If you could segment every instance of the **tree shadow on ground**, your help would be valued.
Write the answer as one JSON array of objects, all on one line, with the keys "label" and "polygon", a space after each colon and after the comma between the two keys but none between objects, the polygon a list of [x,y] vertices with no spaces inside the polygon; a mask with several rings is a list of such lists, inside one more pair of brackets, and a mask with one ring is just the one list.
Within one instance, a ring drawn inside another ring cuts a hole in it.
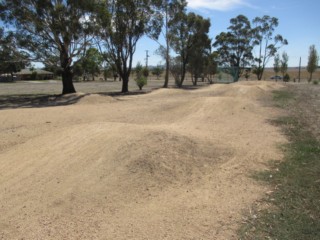
[{"label": "tree shadow on ground", "polygon": [[[31,108],[38,108],[51,107],[71,105],[77,103],[81,99],[92,94],[97,94],[103,96],[119,97],[123,96],[138,95],[147,94],[153,91],[162,88],[160,87],[150,89],[146,90],[139,90],[131,91],[126,93],[116,92],[104,92],[80,94],[77,93],[64,95],[58,94],[60,95],[36,94],[28,94],[6,95],[0,95],[0,110],[8,109]],[[204,86],[182,86],[181,88],[175,87],[170,87],[167,89],[179,89],[187,91],[195,90],[200,88]]]},{"label": "tree shadow on ground", "polygon": [[29,108],[41,108],[46,107],[63,106],[77,103],[80,99],[87,95],[87,94],[67,96],[57,95],[30,94],[32,95],[8,95],[0,96],[0,110],[6,109]]}]

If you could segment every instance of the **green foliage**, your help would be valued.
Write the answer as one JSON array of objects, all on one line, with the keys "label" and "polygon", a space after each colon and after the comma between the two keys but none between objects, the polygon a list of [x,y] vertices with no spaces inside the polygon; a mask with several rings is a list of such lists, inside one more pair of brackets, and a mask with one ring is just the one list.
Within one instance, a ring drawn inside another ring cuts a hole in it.
[{"label": "green foliage", "polygon": [[204,74],[207,78],[209,82],[209,84],[212,84],[213,82],[213,78],[214,76],[218,71],[217,54],[215,53],[211,53],[206,56],[205,55],[204,73]]},{"label": "green foliage", "polygon": [[158,65],[152,69],[152,74],[158,77],[157,78],[158,80],[161,74],[162,74],[164,70],[163,67],[162,67],[159,65]]},{"label": "green foliage", "polygon": [[311,82],[312,80],[312,75],[316,70],[318,66],[319,57],[317,51],[315,47],[315,45],[311,45],[313,46],[310,46],[309,51],[308,61],[307,70],[309,72],[310,76],[308,80],[308,82]]},{"label": "green foliage", "polygon": [[146,78],[148,78],[149,74],[149,69],[146,67],[144,67],[142,71],[143,76]]},{"label": "green foliage", "polygon": [[[162,44],[158,41],[158,37],[152,36],[152,39],[155,39],[159,44],[160,45],[157,51],[158,55],[160,55],[165,61],[165,74],[164,78],[165,78],[163,87],[167,89],[169,81],[170,63],[170,53],[171,47],[172,35],[170,31],[170,25],[172,25],[176,18],[175,17],[176,7],[173,7],[179,3],[177,0],[159,0],[160,5],[159,8],[159,16],[163,16],[162,21],[161,29],[163,29],[164,30],[160,33],[164,38],[165,42],[166,43]],[[186,1],[180,1],[180,6],[181,5],[185,7]],[[158,75],[156,74],[158,79],[160,74]]]},{"label": "green foliage", "polygon": [[320,84],[319,83],[319,80],[313,80],[313,84],[316,85]]},{"label": "green foliage", "polygon": [[[236,82],[241,75],[242,75],[246,68],[251,66],[253,63],[253,73],[257,76],[258,80],[261,80],[266,65],[271,57],[275,56],[279,48],[288,44],[288,41],[278,34],[274,35],[275,28],[278,26],[278,19],[270,16],[257,17],[252,21],[253,27],[247,17],[243,15],[238,15],[237,17],[230,20],[230,25],[227,32],[222,32],[216,36],[213,46],[215,47],[220,59],[220,64],[226,67],[230,67],[237,68],[238,75],[234,77]],[[254,48],[257,48],[258,55],[254,57],[252,52]]]},{"label": "green foliage", "polygon": [[175,81],[175,85],[178,87],[181,87],[182,83],[181,82],[181,61],[179,55],[171,60],[170,71]]},{"label": "green foliage", "polygon": [[242,15],[238,15],[237,17],[230,20],[230,25],[228,28],[229,32],[223,32],[216,36],[213,46],[218,49],[215,51],[219,54],[220,63],[228,67],[238,68],[237,69],[238,74],[235,77],[234,81],[237,81],[244,71],[245,67],[249,66],[253,58],[252,51],[254,44],[253,31],[250,22],[246,16]]},{"label": "green foliage", "polygon": [[136,83],[140,90],[142,90],[142,89],[146,84],[147,86],[147,78],[144,76],[140,76],[135,79]]},{"label": "green foliage", "polygon": [[199,29],[197,33],[193,35],[194,41],[193,39],[193,43],[188,51],[188,68],[193,77],[194,81],[193,84],[197,86],[197,79],[202,76],[204,76],[205,72],[206,64],[209,60],[211,52],[211,40],[208,35],[209,30],[210,26],[210,21],[204,19],[198,18],[195,23],[197,25],[196,28]]},{"label": "green foliage", "polygon": [[286,52],[284,52],[283,51],[282,58],[280,61],[280,70],[283,76],[283,80],[286,73],[288,68],[288,62],[289,58]]},{"label": "green foliage", "polygon": [[289,82],[290,81],[290,77],[288,73],[287,72],[283,78],[284,83],[285,82]]},{"label": "green foliage", "polygon": [[[199,60],[208,47],[210,50],[210,40],[208,36],[210,25],[210,20],[202,17],[191,12],[187,14],[186,7],[187,1],[173,1],[174,4],[172,5],[173,17],[169,22],[169,26],[171,45],[173,49],[177,54],[179,58],[180,62],[180,74],[175,75],[180,77],[180,81],[176,82],[180,88],[184,81],[187,68],[187,64],[195,58]],[[198,68],[202,68],[201,64],[196,65],[195,59],[192,65],[194,70],[195,69],[198,71],[204,71]]]},{"label": "green foliage", "polygon": [[62,69],[63,89],[63,93],[70,93],[75,91],[72,81],[72,76],[71,67],[73,58],[78,57],[89,41],[88,35],[93,32],[93,25],[95,21],[90,21],[93,9],[95,5],[91,1],[81,0],[55,1],[51,0],[38,1],[22,0],[4,0],[0,2],[0,7],[2,11],[1,18],[13,26],[17,30],[15,36],[19,43],[19,46],[32,54],[32,58],[42,62],[47,66],[57,64],[56,59],[59,59],[59,65]]},{"label": "green foliage", "polygon": [[13,32],[5,32],[3,28],[0,27],[0,73],[10,73],[13,77],[13,73],[17,72],[24,68],[30,64],[30,61],[28,60],[29,56],[28,54],[24,52],[19,50],[16,40],[14,36]]},{"label": "green foliage", "polygon": [[135,68],[136,78],[135,80],[137,85],[141,91],[142,89],[145,85],[147,85],[147,76],[145,76],[146,72],[146,69],[148,70],[147,68],[143,67],[140,62],[138,62]]},{"label": "green foliage", "polygon": [[82,66],[85,72],[89,73],[90,74],[94,77],[96,75],[100,73],[100,69],[102,66],[103,58],[99,51],[95,48],[90,48],[86,53],[84,57],[80,60],[82,62]]},{"label": "green foliage", "polygon": [[97,10],[96,23],[100,26],[99,33],[107,52],[107,61],[116,64],[117,71],[122,79],[122,92],[128,92],[128,84],[129,78],[132,68],[132,61],[136,48],[137,43],[144,35],[148,34],[152,35],[156,38],[159,34],[161,29],[162,16],[158,14],[156,10],[159,3],[158,1],[150,0],[121,0],[115,1],[107,0],[101,2]]},{"label": "green foliage", "polygon": [[254,72],[257,76],[258,80],[261,80],[265,67],[271,57],[275,56],[279,48],[283,46],[288,44],[288,41],[278,34],[274,36],[274,32],[279,23],[277,18],[265,15],[261,18],[257,16],[253,21],[254,26],[253,30],[254,38],[254,43],[258,48],[258,56],[254,57],[255,67]]},{"label": "green foliage", "polygon": [[276,54],[274,57],[274,62],[273,67],[276,77],[278,74],[279,71],[280,73],[280,58],[279,54]]},{"label": "green foliage", "polygon": [[141,63],[139,62],[138,62],[135,68],[135,71],[137,78],[142,76],[143,74],[143,69],[144,69]]}]

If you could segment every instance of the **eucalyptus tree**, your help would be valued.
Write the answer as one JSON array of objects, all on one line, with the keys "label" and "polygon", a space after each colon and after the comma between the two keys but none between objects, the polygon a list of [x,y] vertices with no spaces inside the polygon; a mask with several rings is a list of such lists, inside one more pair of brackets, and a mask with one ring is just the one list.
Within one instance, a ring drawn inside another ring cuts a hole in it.
[{"label": "eucalyptus tree", "polygon": [[93,82],[95,77],[95,76],[100,73],[100,69],[102,68],[103,57],[101,53],[95,48],[91,47],[86,51],[84,56],[82,57],[76,62],[74,67],[78,70],[79,75],[83,75],[84,80],[86,80],[87,74],[91,74]]},{"label": "eucalyptus tree", "polygon": [[73,59],[77,57],[89,43],[88,37],[92,30],[89,19],[94,6],[93,2],[85,0],[0,0],[1,16],[3,20],[15,27],[16,31],[16,36],[19,41],[20,47],[32,54],[32,60],[40,61],[50,66],[52,60],[58,58],[62,74],[63,94],[71,93],[75,92],[72,70]]},{"label": "eucalyptus tree", "polygon": [[194,34],[193,37],[194,38],[193,43],[191,47],[188,52],[189,56],[188,67],[189,70],[192,75],[193,84],[197,86],[198,78],[201,77],[204,79],[205,72],[207,65],[208,61],[212,59],[208,59],[211,54],[211,40],[208,36],[207,34],[209,30],[210,25],[210,21],[208,20],[202,20],[204,19],[198,17],[196,21],[195,22],[195,28],[198,29],[198,34]]},{"label": "eucalyptus tree", "polygon": [[205,55],[204,62],[204,75],[207,79],[210,84],[214,83],[213,82],[213,79],[214,75],[218,72],[218,68],[217,53],[213,52],[211,52],[211,53],[206,56]]},{"label": "eucalyptus tree", "polygon": [[176,15],[182,12],[186,12],[187,2],[186,0],[160,0],[160,4],[158,10],[162,19],[162,23],[160,35],[164,40],[164,43],[158,40],[158,36],[153,36],[151,35],[149,36],[159,44],[159,48],[156,52],[165,60],[165,79],[163,87],[167,89],[169,81],[170,63],[170,51],[172,47],[172,34],[170,30],[170,26],[174,25],[174,24],[179,18],[176,17]]},{"label": "eucalyptus tree", "polygon": [[205,19],[201,16],[194,13],[186,13],[185,6],[179,4],[176,8],[176,12],[172,21],[170,25],[169,25],[172,42],[172,47],[179,57],[180,63],[180,79],[177,83],[178,87],[182,86],[185,79],[186,72],[187,68],[187,64],[189,63],[191,53],[195,54],[196,49],[201,49],[201,51],[205,51],[204,49],[208,47],[209,38],[208,34],[210,26],[210,19]]},{"label": "eucalyptus tree", "polygon": [[281,62],[279,54],[277,54],[274,56],[274,60],[273,69],[274,71],[276,76],[275,77],[276,82],[278,78],[278,72],[280,72]]},{"label": "eucalyptus tree", "polygon": [[316,70],[318,68],[318,64],[319,58],[317,51],[315,47],[315,45],[311,45],[309,49],[309,54],[308,58],[307,71],[309,72],[310,76],[308,82],[311,82],[312,80],[312,75]]},{"label": "eucalyptus tree", "polygon": [[13,76],[15,72],[17,72],[23,68],[24,68],[30,64],[29,57],[28,53],[25,52],[20,50],[17,45],[16,40],[13,33],[9,31],[10,32],[5,32],[5,30],[4,29],[0,27],[0,73],[9,73],[11,74],[11,78],[13,81]]},{"label": "eucalyptus tree", "polygon": [[216,36],[215,41],[212,46],[215,47],[218,54],[220,63],[234,70],[234,81],[238,81],[239,77],[240,77],[247,66],[250,66],[253,59],[253,53],[252,55],[254,37],[253,39],[253,31],[250,22],[246,16],[242,15],[238,15],[237,17],[230,20],[230,25],[228,28],[229,32],[222,32]]},{"label": "eucalyptus tree", "polygon": [[288,41],[281,36],[280,34],[274,35],[274,32],[279,23],[278,18],[272,17],[266,15],[261,18],[257,16],[253,21],[254,27],[253,32],[254,30],[254,36],[255,40],[254,43],[258,49],[258,55],[254,58],[254,62],[255,62],[253,71],[256,75],[260,81],[264,72],[265,67],[271,57],[274,57],[280,47],[288,44]]},{"label": "eucalyptus tree", "polygon": [[284,76],[286,75],[288,67],[288,63],[289,57],[287,53],[285,52],[283,52],[282,55],[282,57],[280,61],[280,70],[282,74],[283,79],[284,81]]},{"label": "eucalyptus tree", "polygon": [[101,42],[107,53],[107,61],[114,63],[122,80],[122,93],[128,92],[128,86],[129,78],[132,68],[133,57],[136,50],[137,43],[144,35],[151,34],[155,36],[159,35],[161,28],[161,16],[158,15],[157,8],[160,1],[152,0],[107,0],[103,1],[100,1],[100,6],[97,13],[96,22],[100,27],[99,33]]}]

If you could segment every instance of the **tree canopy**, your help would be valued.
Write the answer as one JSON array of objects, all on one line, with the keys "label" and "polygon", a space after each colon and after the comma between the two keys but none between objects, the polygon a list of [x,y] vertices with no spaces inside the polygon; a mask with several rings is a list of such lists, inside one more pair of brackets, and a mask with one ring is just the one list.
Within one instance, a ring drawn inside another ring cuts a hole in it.
[{"label": "tree canopy", "polygon": [[[193,53],[193,57],[197,57],[196,54],[204,54],[206,49],[210,48],[211,41],[208,36],[210,25],[210,19],[205,19],[201,16],[191,12],[187,14],[184,5],[179,5],[176,10],[175,16],[169,26],[172,42],[172,46],[174,50],[178,55],[180,62],[179,61],[180,69],[180,79],[176,82],[179,87],[181,87],[184,81],[187,68],[187,64],[189,63],[190,57]],[[200,53],[196,53],[197,50]]]},{"label": "tree canopy", "polygon": [[49,61],[51,61],[58,58],[62,73],[63,90],[62,91],[63,94],[75,92],[72,80],[72,67],[73,59],[77,57],[89,43],[89,35],[92,29],[88,21],[90,11],[93,10],[94,3],[84,0],[43,0],[39,1],[21,0],[4,0],[0,2],[1,15],[2,19],[8,23],[12,24],[17,30],[15,34],[20,46],[31,54],[32,61],[41,61],[48,64],[56,64]]},{"label": "tree canopy", "polygon": [[99,37],[103,44],[106,50],[107,60],[110,62],[114,63],[120,76],[122,79],[122,93],[128,92],[128,86],[129,78],[132,68],[133,56],[136,50],[137,42],[146,34],[152,34],[155,36],[160,35],[161,17],[155,10],[158,2],[153,0],[123,0],[113,1],[111,0],[102,2],[98,10],[97,17],[97,22],[100,27],[99,33]]},{"label": "tree canopy", "polygon": [[15,38],[13,32],[5,32],[3,28],[0,28],[0,73],[10,73],[12,78],[13,78],[13,73],[17,72],[30,64],[29,57],[28,53],[20,50],[18,46]]},{"label": "tree canopy", "polygon": [[[215,73],[218,65],[229,68],[233,73],[236,82],[244,71],[252,68],[260,81],[264,69],[270,58],[275,56],[279,48],[289,43],[280,35],[274,35],[275,30],[278,25],[278,19],[270,16],[256,17],[251,23],[245,15],[239,15],[231,19],[228,30],[217,35],[213,44],[209,36],[210,20],[187,10],[187,0],[181,0],[86,0],[1,0],[0,5],[0,19],[13,29],[10,33],[0,30],[1,43],[7,42],[0,49],[1,71],[14,71],[28,61],[43,62],[47,69],[51,69],[62,75],[63,94],[75,92],[73,81],[73,73],[84,71],[93,75],[99,72],[103,62],[112,67],[114,76],[119,75],[122,80],[122,92],[129,92],[128,84],[133,62],[133,57],[136,51],[138,41],[145,35],[157,40],[162,31],[162,40],[166,43],[160,43],[160,51],[166,62],[166,68],[164,87],[168,87],[169,69],[174,70],[177,84],[181,88],[188,70],[197,82],[198,77]],[[170,58],[170,50],[174,50],[175,58]],[[253,51],[256,47],[258,54],[254,56]],[[170,66],[171,59],[174,66]]]},{"label": "tree canopy", "polygon": [[280,61],[280,70],[282,74],[283,78],[283,80],[286,73],[287,73],[288,65],[289,56],[288,55],[286,52],[283,52],[282,55],[282,57]]},{"label": "tree canopy", "polygon": [[279,54],[276,54],[274,57],[274,61],[273,68],[276,75],[275,78],[277,81],[277,76],[279,71],[280,73],[281,62]]},{"label": "tree canopy", "polygon": [[274,57],[278,50],[280,48],[284,45],[288,45],[288,41],[281,36],[283,35],[278,34],[274,36],[274,32],[279,23],[277,18],[265,15],[261,18],[257,16],[253,21],[254,26],[253,30],[254,38],[254,44],[257,45],[258,51],[258,55],[254,59],[254,72],[259,80],[261,80],[265,67],[271,57]]},{"label": "tree canopy", "polygon": [[75,62],[74,69],[75,73],[77,69],[78,74],[84,76],[84,80],[87,80],[87,74],[91,75],[93,80],[96,75],[99,74],[102,67],[103,57],[101,53],[95,48],[89,48],[85,53],[79,60]]},{"label": "tree canopy", "polygon": [[315,45],[311,45],[309,49],[308,63],[307,67],[307,71],[308,71],[310,75],[309,80],[309,82],[312,81],[312,75],[316,70],[318,68],[318,64],[319,58],[317,51],[315,47]]},{"label": "tree canopy", "polygon": [[253,31],[250,22],[246,16],[242,15],[238,15],[237,17],[230,20],[230,25],[228,28],[229,32],[222,32],[217,36],[213,45],[217,49],[216,51],[218,54],[220,63],[224,65],[235,69],[235,81],[237,81],[246,67],[251,65],[251,61],[253,60],[253,56],[252,52],[253,48]]}]

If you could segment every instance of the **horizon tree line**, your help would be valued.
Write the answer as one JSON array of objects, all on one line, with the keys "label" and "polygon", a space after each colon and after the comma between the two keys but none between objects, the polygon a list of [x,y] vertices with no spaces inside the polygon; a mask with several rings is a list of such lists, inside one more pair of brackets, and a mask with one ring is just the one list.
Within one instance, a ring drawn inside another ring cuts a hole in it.
[{"label": "horizon tree line", "polygon": [[[278,19],[269,16],[257,17],[251,23],[246,16],[240,15],[231,19],[228,31],[216,35],[214,43],[209,36],[210,20],[192,12],[187,12],[187,0],[98,0],[90,1],[82,0],[2,0],[0,4],[0,18],[11,29],[6,33],[2,27],[0,32],[1,42],[9,36],[14,39],[16,52],[4,54],[4,47],[0,47],[0,57],[13,58],[23,61],[39,61],[49,68],[55,68],[62,76],[62,94],[72,93],[76,91],[73,84],[73,73],[82,71],[93,72],[98,71],[97,67],[103,64],[117,72],[122,80],[122,93],[129,92],[128,85],[130,74],[133,69],[132,63],[138,41],[145,35],[159,43],[158,53],[165,59],[165,78],[163,87],[168,87],[169,71],[174,75],[176,86],[182,87],[187,70],[191,73],[193,82],[196,85],[199,78],[207,78],[212,83],[212,77],[217,71],[217,65],[234,69],[234,81],[237,81],[247,68],[252,68],[258,79],[261,79],[266,65],[282,46],[287,45],[288,41],[280,35],[274,35],[275,29],[278,25]],[[165,43],[160,43],[159,38],[162,34]],[[258,49],[258,55],[253,55],[253,49]]]}]

